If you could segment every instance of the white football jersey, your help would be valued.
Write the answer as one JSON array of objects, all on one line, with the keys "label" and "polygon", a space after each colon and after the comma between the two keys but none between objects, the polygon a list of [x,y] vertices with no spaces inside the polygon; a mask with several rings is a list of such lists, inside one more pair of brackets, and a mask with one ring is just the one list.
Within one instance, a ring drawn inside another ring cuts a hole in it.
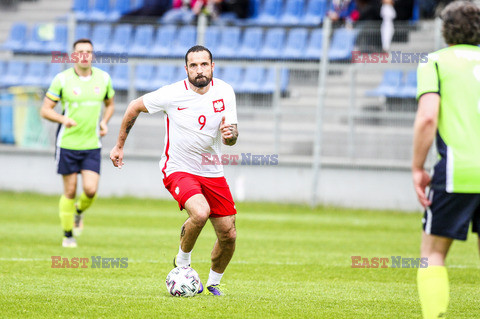
[{"label": "white football jersey", "polygon": [[171,84],[143,96],[143,103],[150,114],[162,111],[166,113],[165,120],[166,131],[164,152],[160,161],[160,168],[165,178],[173,172],[185,172],[206,177],[223,177],[223,165],[210,162],[207,165],[203,158],[208,152],[207,158],[221,157],[221,146],[222,140],[219,128],[223,115],[227,124],[237,124],[236,104],[235,93],[230,85],[219,79],[213,78],[208,92],[202,95],[195,92],[189,87],[188,79]]}]

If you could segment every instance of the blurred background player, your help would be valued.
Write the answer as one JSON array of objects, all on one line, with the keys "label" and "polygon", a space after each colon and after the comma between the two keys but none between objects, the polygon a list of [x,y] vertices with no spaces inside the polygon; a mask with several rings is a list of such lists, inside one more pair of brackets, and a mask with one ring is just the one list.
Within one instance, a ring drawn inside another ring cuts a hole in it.
[{"label": "blurred background player", "polygon": [[[60,199],[59,210],[61,224],[64,231],[64,238],[62,243],[63,247],[76,247],[77,243],[73,236],[74,226],[76,235],[79,235],[83,227],[82,214],[92,203],[96,196],[99,180],[101,156],[101,144],[100,137],[106,135],[108,131],[107,124],[114,111],[114,92],[109,74],[92,66],[93,45],[89,39],[78,39],[73,46],[74,52],[72,59],[76,56],[79,60],[72,67],[56,75],[47,91],[41,110],[42,117],[60,124],[57,132],[56,153],[57,172],[63,176],[64,192]],[[76,202],[77,173],[82,175],[83,192]],[[62,101],[62,114],[57,113],[54,109],[58,101]],[[106,106],[102,118],[102,102]]]},{"label": "blurred background player", "polygon": [[174,266],[190,265],[192,251],[196,241],[206,222],[210,219],[217,237],[211,256],[212,263],[207,284],[206,294],[223,295],[219,285],[224,272],[232,257],[235,249],[236,233],[235,222],[236,208],[228,185],[224,177],[221,162],[205,164],[205,158],[221,158],[221,142],[226,145],[235,145],[238,136],[235,94],[231,86],[223,81],[213,77],[214,64],[211,52],[203,46],[194,46],[188,50],[185,56],[187,79],[162,87],[135,100],[130,103],[123,118],[117,143],[109,155],[115,167],[123,167],[123,150],[126,139],[138,116],[142,112],[155,113],[161,111],[165,113],[166,130],[165,147],[160,164],[164,185],[178,203],[181,210],[185,208],[189,217],[183,225],[181,231],[179,252],[174,260]]},{"label": "blurred background player", "polygon": [[[412,174],[414,185],[419,201],[425,208],[421,249],[421,257],[428,257],[428,267],[418,269],[418,289],[424,318],[437,318],[444,317],[449,303],[449,285],[445,259],[453,239],[466,240],[470,222],[473,224],[473,231],[478,233],[480,225],[480,117],[479,111],[480,91],[480,48],[476,45],[480,44],[480,9],[473,3],[460,1],[449,4],[442,13],[443,27],[443,36],[449,47],[430,54],[427,63],[420,63],[418,70],[418,109],[414,127]],[[432,177],[424,170],[424,164],[430,147],[435,137],[439,158]],[[428,185],[430,189],[427,197],[425,189]]]}]

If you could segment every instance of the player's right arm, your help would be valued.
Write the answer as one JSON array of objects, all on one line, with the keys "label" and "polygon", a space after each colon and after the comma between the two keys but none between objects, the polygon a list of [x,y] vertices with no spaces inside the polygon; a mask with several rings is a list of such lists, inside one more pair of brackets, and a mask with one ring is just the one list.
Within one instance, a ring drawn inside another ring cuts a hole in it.
[{"label": "player's right arm", "polygon": [[134,124],[137,118],[141,112],[148,112],[145,106],[143,100],[143,96],[129,103],[123,118],[120,129],[116,144],[110,153],[110,158],[114,166],[121,168],[123,165],[123,151],[124,145],[128,135]]},{"label": "player's right arm", "polygon": [[53,122],[59,123],[64,125],[68,128],[73,127],[71,126],[76,126],[77,124],[74,120],[67,117],[61,114],[57,113],[54,109],[57,103],[58,102],[54,101],[47,97],[45,97],[40,111],[40,115],[44,118]]}]

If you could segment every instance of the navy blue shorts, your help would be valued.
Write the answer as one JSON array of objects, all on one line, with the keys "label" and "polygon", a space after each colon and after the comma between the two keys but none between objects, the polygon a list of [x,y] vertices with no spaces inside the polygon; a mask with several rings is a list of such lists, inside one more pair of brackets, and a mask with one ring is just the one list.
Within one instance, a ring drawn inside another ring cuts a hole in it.
[{"label": "navy blue shorts", "polygon": [[445,237],[461,240],[466,240],[469,228],[470,222],[472,222],[472,231],[478,233],[480,228],[480,194],[456,193],[448,193],[444,190],[430,189],[428,196],[432,203],[425,211],[424,217],[422,221],[425,233]]},{"label": "navy blue shorts", "polygon": [[64,175],[68,175],[74,173],[79,173],[83,170],[88,170],[93,171],[100,174],[101,156],[101,149],[81,150],[73,150],[61,148],[57,148],[56,155],[57,170],[58,174]]}]

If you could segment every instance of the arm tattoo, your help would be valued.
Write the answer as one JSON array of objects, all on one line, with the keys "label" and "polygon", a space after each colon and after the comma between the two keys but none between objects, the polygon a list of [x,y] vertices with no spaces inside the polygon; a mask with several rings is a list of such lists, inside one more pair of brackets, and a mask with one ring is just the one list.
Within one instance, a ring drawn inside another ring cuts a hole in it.
[{"label": "arm tattoo", "polygon": [[127,124],[126,130],[126,134],[130,134],[129,133],[135,122],[137,118],[137,116],[133,117]]}]

